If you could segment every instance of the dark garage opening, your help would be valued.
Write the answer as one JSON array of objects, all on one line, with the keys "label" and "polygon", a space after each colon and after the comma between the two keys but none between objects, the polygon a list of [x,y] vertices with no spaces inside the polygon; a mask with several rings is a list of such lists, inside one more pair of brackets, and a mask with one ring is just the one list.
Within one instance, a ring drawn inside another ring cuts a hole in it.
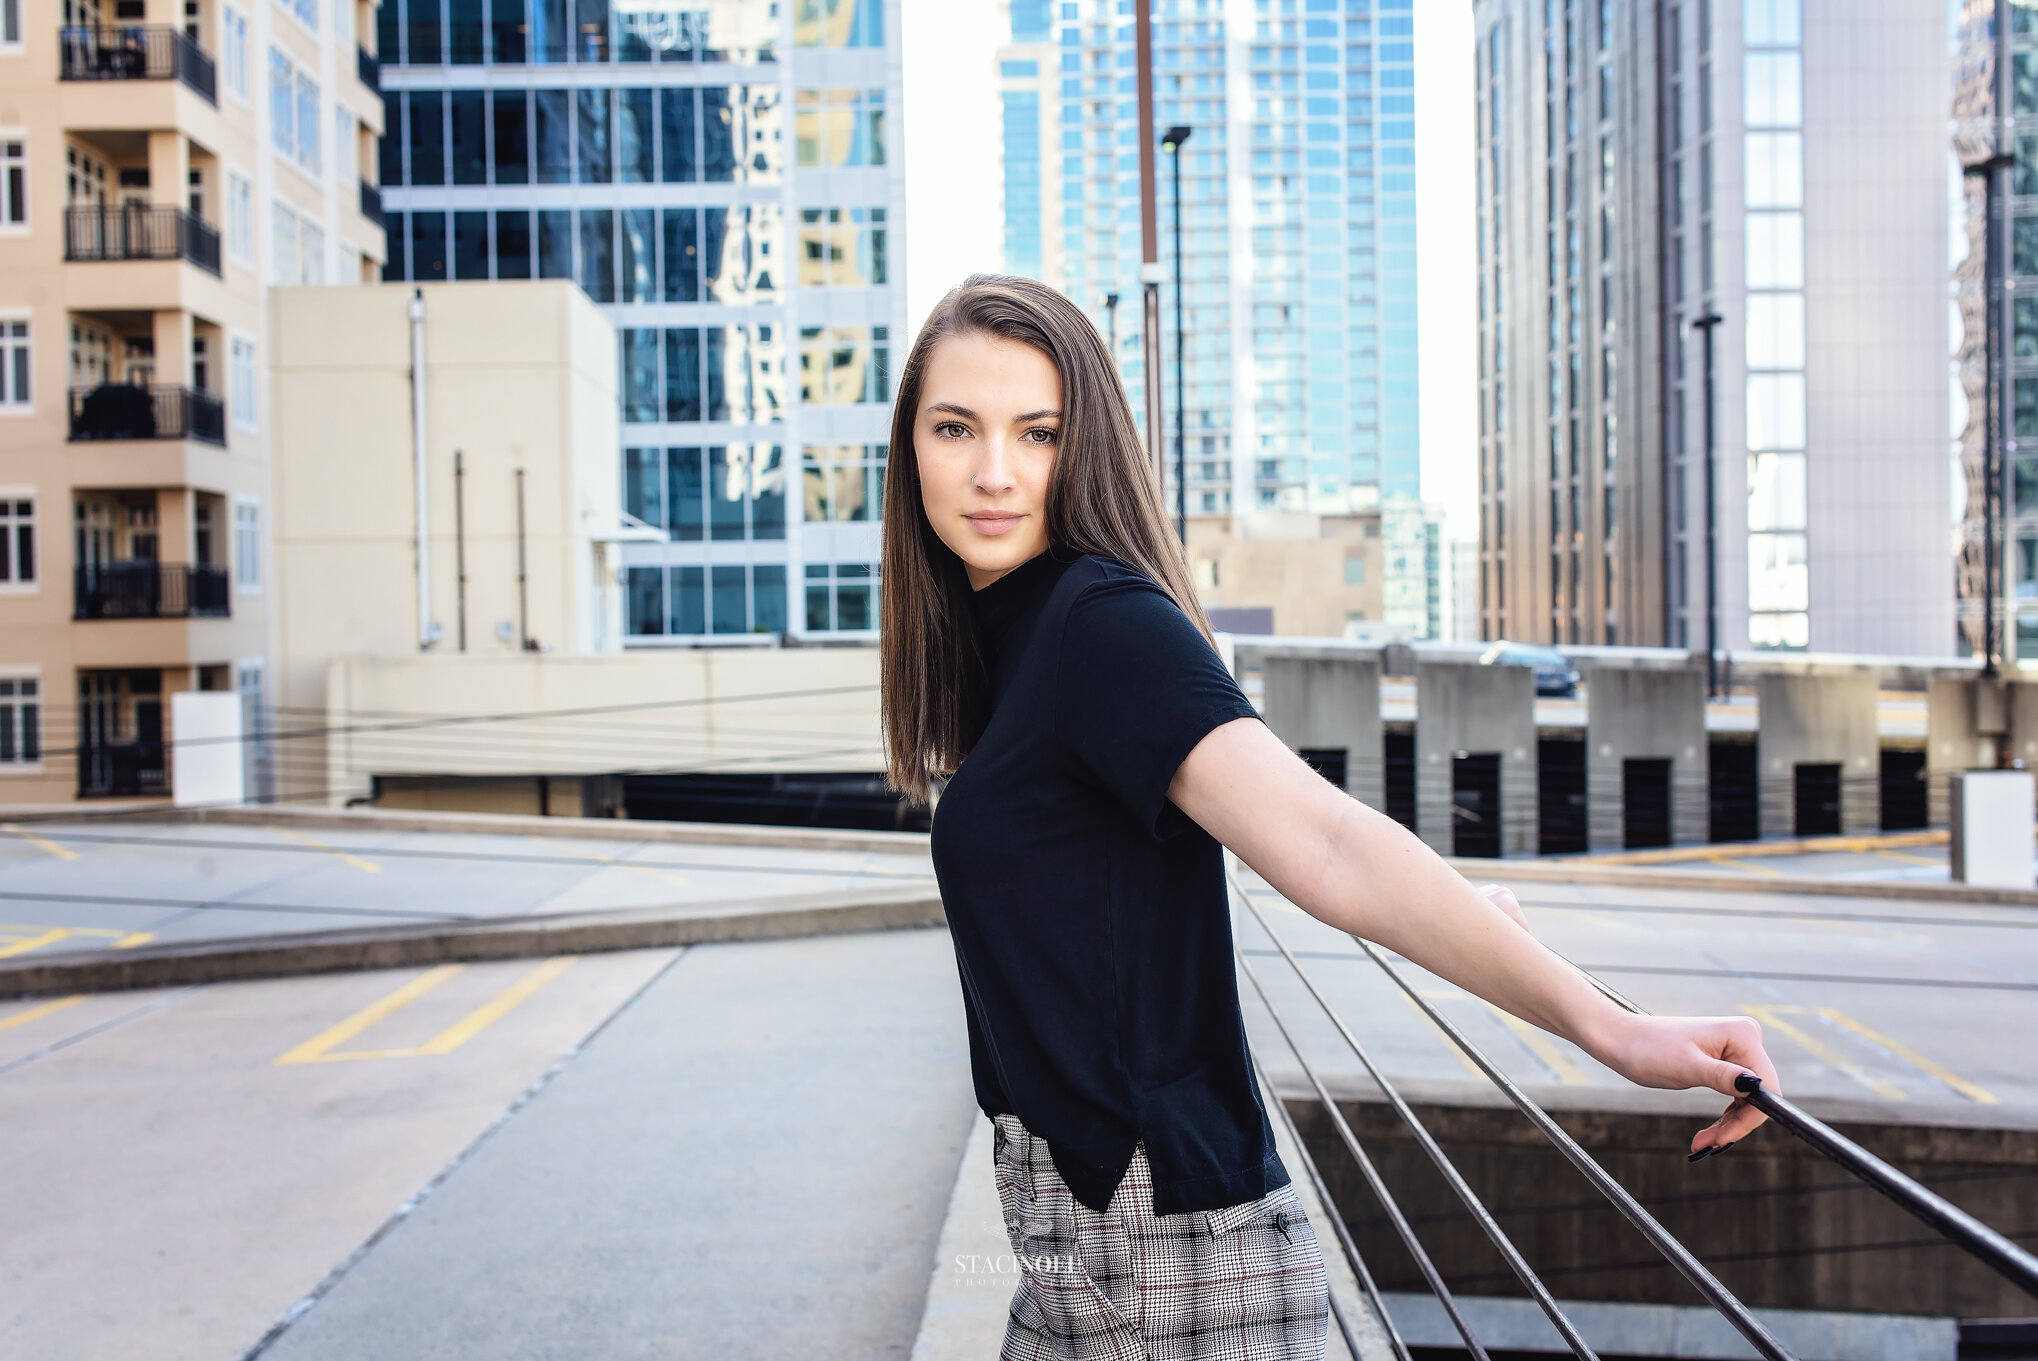
[{"label": "dark garage opening", "polygon": [[1460,857],[1499,858],[1501,854],[1500,757],[1499,753],[1457,753],[1452,760],[1452,782],[1453,854]]},{"label": "dark garage opening", "polygon": [[1383,774],[1385,813],[1412,832],[1417,830],[1417,811],[1415,765],[1415,742],[1412,728],[1404,725],[1386,728],[1383,733]]},{"label": "dark garage opening", "polygon": [[1794,835],[1801,837],[1839,835],[1842,829],[1841,806],[1841,766],[1837,763],[1800,763],[1794,767]]},{"label": "dark garage opening", "polygon": [[1302,760],[1331,783],[1341,789],[1347,789],[1347,748],[1300,748],[1298,754]]},{"label": "dark garage opening", "polygon": [[902,797],[886,787],[881,774],[823,773],[739,774],[690,773],[622,776],[624,815],[636,819],[755,824],[865,830],[927,831],[931,824],[930,809],[910,807]]},{"label": "dark garage opening", "polygon": [[1579,737],[1543,737],[1538,739],[1538,853],[1543,855],[1584,853],[1588,848],[1586,743]]},{"label": "dark garage opening", "polygon": [[1894,831],[1924,828],[1929,824],[1929,783],[1926,765],[1927,751],[1917,748],[1883,748],[1881,752],[1880,785],[1881,830]]},{"label": "dark garage opening", "polygon": [[1757,749],[1753,740],[1714,740],[1709,743],[1709,841],[1716,842],[1754,841],[1760,834]]},{"label": "dark garage opening", "polygon": [[1623,846],[1630,849],[1669,846],[1672,842],[1672,810],[1671,781],[1672,761],[1668,758],[1625,758],[1622,764],[1622,808]]}]

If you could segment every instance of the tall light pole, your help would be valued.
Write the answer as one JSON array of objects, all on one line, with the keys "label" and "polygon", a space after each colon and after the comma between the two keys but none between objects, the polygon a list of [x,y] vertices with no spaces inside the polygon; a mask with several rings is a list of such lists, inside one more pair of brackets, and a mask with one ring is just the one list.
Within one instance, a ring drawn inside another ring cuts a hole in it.
[{"label": "tall light pole", "polygon": [[1134,5],[1142,247],[1143,369],[1149,458],[1159,487],[1164,487],[1163,405],[1160,385],[1161,353],[1160,284],[1163,276],[1158,257],[1157,202],[1154,121],[1151,5],[1142,0]]},{"label": "tall light pole", "polygon": [[1181,150],[1193,131],[1189,126],[1176,125],[1169,128],[1161,144],[1171,153],[1173,199],[1173,245],[1174,249],[1177,413],[1175,430],[1178,533],[1185,548],[1187,541],[1186,527],[1185,374],[1182,225],[1181,212]]},{"label": "tall light pole", "polygon": [[2002,502],[2003,462],[2002,379],[2004,324],[2003,250],[1998,240],[2002,230],[2003,177],[2015,163],[2014,155],[1999,151],[1980,162],[1963,164],[1964,175],[1982,180],[1985,188],[1985,350],[1986,354],[1984,484],[1984,563],[1983,676],[1996,676],[1999,656],[2014,655],[1999,640],[1997,617],[2001,593],[1998,542]]},{"label": "tall light pole", "polygon": [[1114,370],[1118,365],[1116,318],[1116,310],[1121,296],[1115,292],[1105,294],[1104,303],[1107,314],[1108,341]]},{"label": "tall light pole", "polygon": [[1704,464],[1703,489],[1705,525],[1706,675],[1708,699],[1719,696],[1718,663],[1717,537],[1715,477],[1715,406],[1714,329],[1725,320],[1708,306],[1706,312],[1689,323],[1703,336],[1703,394]]}]

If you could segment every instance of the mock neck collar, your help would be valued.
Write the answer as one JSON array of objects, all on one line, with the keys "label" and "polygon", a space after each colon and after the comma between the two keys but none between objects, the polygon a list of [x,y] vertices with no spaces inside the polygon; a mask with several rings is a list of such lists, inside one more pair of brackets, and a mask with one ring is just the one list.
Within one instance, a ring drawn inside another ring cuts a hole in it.
[{"label": "mock neck collar", "polygon": [[1061,556],[1051,547],[1015,567],[987,585],[970,593],[970,606],[987,654],[994,658],[1002,653],[1005,642],[1020,619],[1045,598],[1075,555]]}]

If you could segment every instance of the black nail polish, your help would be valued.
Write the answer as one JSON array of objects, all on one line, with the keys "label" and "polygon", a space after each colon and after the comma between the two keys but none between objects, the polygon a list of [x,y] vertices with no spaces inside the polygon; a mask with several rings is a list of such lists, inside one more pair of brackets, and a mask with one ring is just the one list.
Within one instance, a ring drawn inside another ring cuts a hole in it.
[{"label": "black nail polish", "polygon": [[1687,1161],[1694,1164],[1699,1161],[1711,1156],[1719,1151],[1719,1146],[1711,1146],[1688,1155]]}]

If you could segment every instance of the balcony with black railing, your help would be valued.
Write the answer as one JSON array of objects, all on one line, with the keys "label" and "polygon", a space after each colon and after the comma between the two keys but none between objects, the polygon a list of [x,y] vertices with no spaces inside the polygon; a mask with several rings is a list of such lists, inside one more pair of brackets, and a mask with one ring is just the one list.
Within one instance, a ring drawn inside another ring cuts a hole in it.
[{"label": "balcony with black railing", "polygon": [[230,616],[230,593],[226,568],[212,563],[179,564],[137,559],[79,567],[74,570],[74,618],[81,620],[225,617]]},{"label": "balcony with black railing", "polygon": [[176,206],[153,206],[130,204],[72,206],[66,210],[65,260],[76,262],[184,259],[218,277],[222,274],[219,230],[196,215]]},{"label": "balcony with black railing", "polygon": [[80,25],[60,28],[61,79],[68,81],[125,80],[177,80],[216,106],[216,71],[214,59],[180,28],[164,25]]},{"label": "balcony with black railing", "polygon": [[78,794],[79,798],[136,797],[168,794],[170,790],[168,771],[168,744],[161,741],[111,741],[81,744],[77,750],[78,774]]},{"label": "balcony with black railing", "polygon": [[381,194],[378,186],[362,181],[359,187],[359,202],[361,215],[379,227],[385,224],[385,220]]},{"label": "balcony with black railing", "polygon": [[364,48],[357,48],[357,75],[361,83],[372,91],[381,92],[379,58]]},{"label": "balcony with black railing", "polygon": [[176,385],[141,386],[114,382],[89,388],[73,388],[70,395],[69,441],[76,442],[132,440],[189,439],[220,446],[226,445],[224,404],[217,395]]}]

